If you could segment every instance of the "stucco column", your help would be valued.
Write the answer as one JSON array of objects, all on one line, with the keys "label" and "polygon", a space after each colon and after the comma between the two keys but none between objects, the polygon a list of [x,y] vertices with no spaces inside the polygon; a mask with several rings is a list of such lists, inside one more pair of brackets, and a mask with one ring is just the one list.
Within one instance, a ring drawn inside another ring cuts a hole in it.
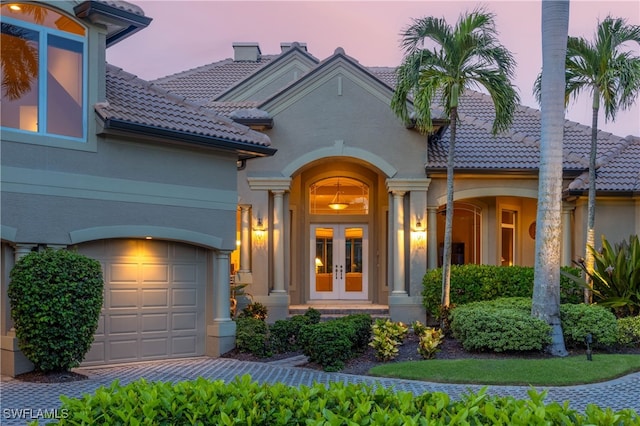
[{"label": "stucco column", "polygon": [[214,289],[213,318],[214,321],[231,321],[230,314],[230,255],[231,251],[227,250],[219,250],[215,256],[215,269],[216,273],[214,283]]},{"label": "stucco column", "polygon": [[284,238],[284,190],[273,190],[273,242],[274,264],[274,270],[273,274],[274,280],[272,293],[285,293],[285,277]]},{"label": "stucco column", "polygon": [[437,222],[437,215],[438,207],[427,207],[427,216],[428,214],[427,223],[427,255],[428,269],[436,269],[438,266],[438,245]]},{"label": "stucco column", "polygon": [[405,249],[404,244],[405,240],[404,221],[404,207],[403,198],[406,191],[393,191],[393,215],[394,221],[393,226],[394,246],[393,251],[394,267],[393,276],[394,278],[392,295],[401,295],[406,294],[405,285]]},{"label": "stucco column", "polygon": [[14,258],[16,263],[23,257],[30,253],[36,246],[35,244],[16,244],[14,248]]},{"label": "stucco column", "polygon": [[561,217],[562,229],[561,233],[562,239],[561,262],[561,266],[572,266],[572,226],[571,215],[574,209],[574,206],[567,205],[563,205],[562,210],[562,219]]},{"label": "stucco column", "polygon": [[240,206],[241,226],[240,232],[241,234],[240,245],[239,268],[236,277],[236,283],[248,284],[252,282],[250,258],[251,248],[251,205],[241,204]]}]

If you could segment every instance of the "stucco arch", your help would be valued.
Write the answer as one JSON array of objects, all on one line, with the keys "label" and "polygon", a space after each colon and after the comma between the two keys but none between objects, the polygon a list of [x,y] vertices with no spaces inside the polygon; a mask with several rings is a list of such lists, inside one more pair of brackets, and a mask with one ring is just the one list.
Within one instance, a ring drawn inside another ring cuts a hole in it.
[{"label": "stucco arch", "polygon": [[142,238],[149,237],[168,240],[177,241],[193,244],[212,249],[222,249],[222,238],[202,233],[177,228],[153,226],[123,225],[117,226],[108,226],[87,228],[70,232],[71,243],[74,244],[98,240],[114,238]]},{"label": "stucco arch", "polygon": [[[465,189],[454,192],[454,201],[458,201],[471,198],[508,196],[538,199],[538,194],[537,190],[518,187],[490,187],[488,188],[481,188]],[[436,198],[438,205],[446,204],[446,193]]]},{"label": "stucco arch", "polygon": [[366,162],[376,167],[388,178],[395,176],[397,173],[397,169],[384,159],[368,151],[358,148],[345,146],[343,140],[337,140],[333,146],[316,149],[300,156],[289,163],[281,172],[284,177],[293,177],[296,172],[306,165],[318,160],[330,157],[352,157]]}]

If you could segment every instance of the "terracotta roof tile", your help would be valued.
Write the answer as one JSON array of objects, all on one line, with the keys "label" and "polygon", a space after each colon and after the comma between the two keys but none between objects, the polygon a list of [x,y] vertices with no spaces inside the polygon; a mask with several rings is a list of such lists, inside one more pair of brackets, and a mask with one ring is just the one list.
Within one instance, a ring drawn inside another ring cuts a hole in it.
[{"label": "terracotta roof tile", "polygon": [[251,144],[259,146],[271,146],[268,136],[252,130],[245,126],[234,122],[229,118],[222,116],[207,108],[195,103],[188,101],[182,96],[170,92],[111,65],[107,65],[106,88],[107,102],[94,105],[96,111],[104,120],[113,119],[168,130],[183,132],[189,134]]}]

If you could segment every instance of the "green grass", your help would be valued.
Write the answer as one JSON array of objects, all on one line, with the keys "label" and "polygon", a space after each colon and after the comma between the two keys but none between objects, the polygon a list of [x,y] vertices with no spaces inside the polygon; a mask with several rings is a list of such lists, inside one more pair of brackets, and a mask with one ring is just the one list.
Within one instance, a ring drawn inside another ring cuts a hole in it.
[{"label": "green grass", "polygon": [[430,360],[390,363],[373,367],[369,373],[375,376],[448,383],[499,385],[564,386],[605,381],[640,370],[640,356],[627,354],[593,354],[593,361],[588,361],[585,356],[573,356],[562,358],[526,359],[476,359]]}]

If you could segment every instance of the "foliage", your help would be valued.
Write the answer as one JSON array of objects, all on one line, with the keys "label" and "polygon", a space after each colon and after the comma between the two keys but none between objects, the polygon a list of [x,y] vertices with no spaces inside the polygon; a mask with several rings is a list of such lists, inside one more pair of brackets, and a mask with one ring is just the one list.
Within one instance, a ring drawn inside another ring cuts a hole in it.
[{"label": "foliage", "polygon": [[246,352],[262,358],[271,356],[272,355],[269,343],[269,330],[267,325],[264,320],[249,316],[239,317],[236,321],[237,326],[236,333],[236,348],[241,352]]},{"label": "foliage", "polygon": [[43,251],[30,253],[19,260],[10,273],[10,283],[8,289],[12,317],[14,321],[19,348],[39,371],[57,371],[68,370],[79,365],[90,348],[96,331],[103,300],[103,280],[100,262],[72,251],[47,249]]},{"label": "foliage", "polygon": [[[504,297],[531,297],[533,293],[534,267],[513,266],[469,265],[451,265],[451,303],[458,305]],[[441,298],[442,284],[442,273],[441,269],[428,270],[423,279],[423,303],[429,313],[436,317],[441,317],[439,310]],[[561,270],[565,272],[561,277],[561,292],[560,297],[561,303],[581,303],[583,299],[583,286],[569,277],[579,277],[582,271],[578,268],[562,267]]]},{"label": "foliage", "polygon": [[[589,275],[593,284],[593,292],[596,302],[600,305],[613,309],[617,317],[634,316],[640,314],[640,241],[637,235],[631,235],[628,242],[625,240],[613,246],[602,235],[602,247],[600,251],[590,248],[595,260],[593,273]],[[587,273],[585,265],[581,263],[581,267]]]},{"label": "foliage", "polygon": [[241,303],[242,299],[248,300],[252,300],[252,294],[247,293],[245,289],[248,285],[247,283],[236,283],[234,282],[230,284],[230,317],[233,318],[236,316],[238,308]]},{"label": "foliage", "polygon": [[301,349],[300,338],[300,332],[303,326],[309,324],[316,324],[320,322],[321,315],[319,311],[310,307],[303,315],[296,315],[284,320],[278,320],[269,327],[271,347],[274,352],[279,353],[290,351],[295,351]]},{"label": "foliage", "polygon": [[607,309],[601,306],[580,304],[578,305],[565,304],[560,306],[561,322],[566,345],[569,347],[586,347],[585,339],[587,334],[591,334],[593,341],[592,348],[597,347],[608,347],[616,344],[618,339],[616,317]]},{"label": "foliage", "polygon": [[618,343],[623,346],[640,347],[640,316],[636,316],[634,317],[627,317],[621,318],[617,320],[618,324]]},{"label": "foliage", "polygon": [[444,338],[444,331],[433,328],[428,327],[422,331],[419,337],[418,353],[425,359],[430,359],[434,358],[436,353],[440,351],[439,347],[442,342]]},{"label": "foliage", "polygon": [[570,424],[574,425],[601,424],[631,425],[638,424],[638,414],[630,409],[615,411],[591,404],[581,413],[565,404],[554,402],[545,404],[546,392],[529,391],[527,399],[519,400],[512,397],[491,396],[483,389],[475,393],[469,392],[454,400],[444,392],[427,392],[417,396],[409,392],[398,391],[380,386],[335,382],[296,387],[278,383],[258,383],[246,375],[226,383],[221,380],[212,381],[201,378],[192,381],[166,382],[147,382],[144,378],[122,386],[118,381],[78,398],[61,397],[62,403],[61,411],[69,414],[68,418],[59,419],[59,425],[188,424],[227,426],[236,424],[255,425],[404,425],[427,424],[504,424],[515,425]]},{"label": "foliage", "polygon": [[369,314],[352,314],[336,320],[337,321],[343,321],[348,323],[354,330],[355,335],[353,342],[353,349],[354,353],[360,353],[366,348],[371,339],[372,329],[372,324],[373,320]]},{"label": "foliage", "polygon": [[419,336],[423,334],[429,327],[425,325],[420,321],[417,320],[411,323],[411,328],[416,336]]},{"label": "foliage", "polygon": [[315,362],[322,366],[325,371],[338,371],[344,367],[344,363],[354,356],[353,348],[356,335],[353,325],[349,321],[331,320],[314,324],[305,325],[301,328],[300,335],[300,339],[303,352],[308,358],[310,362]]},{"label": "foliage", "polygon": [[398,346],[401,345],[408,332],[408,327],[401,322],[393,322],[388,319],[377,319],[371,327],[373,337],[369,345],[375,349],[376,353],[376,358],[381,361],[388,361],[396,357],[399,351]]},{"label": "foliage", "polygon": [[[506,298],[487,302],[476,302],[459,306],[451,312],[451,327],[454,335],[467,351],[493,351],[497,352],[510,351],[540,351],[550,343],[550,326],[545,322],[531,316],[531,301],[519,298]],[[528,310],[523,307],[528,304]]]},{"label": "foliage", "polygon": [[239,317],[250,317],[258,319],[264,322],[268,316],[268,308],[264,304],[257,302],[253,302],[246,306],[239,315]]}]

